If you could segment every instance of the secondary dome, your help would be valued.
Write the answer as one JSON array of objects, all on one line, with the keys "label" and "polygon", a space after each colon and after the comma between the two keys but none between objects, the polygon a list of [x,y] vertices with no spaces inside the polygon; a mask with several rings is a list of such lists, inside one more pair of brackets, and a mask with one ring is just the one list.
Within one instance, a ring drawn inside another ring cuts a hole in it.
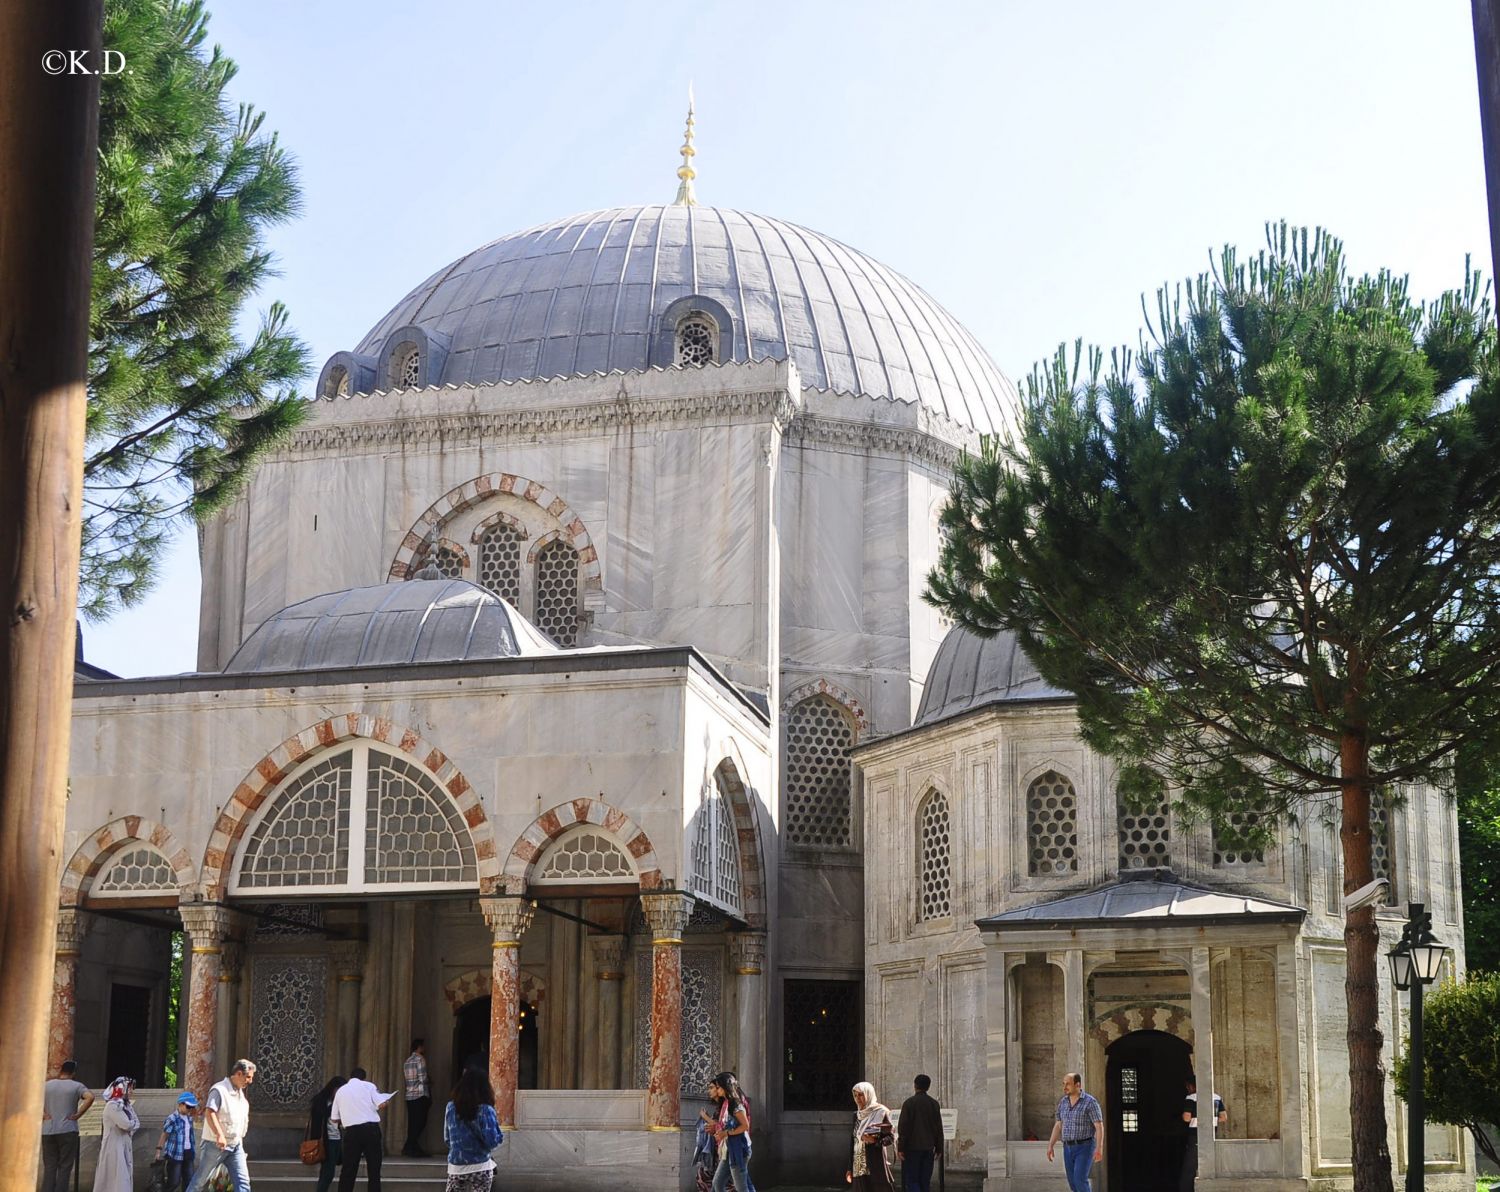
[{"label": "secondary dome", "polygon": [[[718,360],[793,359],[804,383],[815,388],[921,403],[957,421],[986,433],[1011,423],[1016,391],[970,334],[932,298],[905,277],[833,239],[782,221],[729,209],[683,205],[650,205],[582,214],[503,237],[453,262],[420,285],[392,309],[350,353],[339,353],[324,370],[323,392],[542,378],[672,365],[678,321],[698,310],[718,321]],[[404,336],[424,352],[421,368],[396,358]]]},{"label": "secondary dome", "polygon": [[503,599],[467,581],[412,579],[330,593],[298,602],[271,616],[248,637],[223,669],[227,674],[429,663],[556,653],[557,647]]},{"label": "secondary dome", "polygon": [[1051,686],[1043,679],[1012,633],[1004,630],[986,639],[958,625],[948,631],[939,647],[926,680],[913,727],[929,724],[990,704],[1039,699],[1071,698],[1067,693]]}]

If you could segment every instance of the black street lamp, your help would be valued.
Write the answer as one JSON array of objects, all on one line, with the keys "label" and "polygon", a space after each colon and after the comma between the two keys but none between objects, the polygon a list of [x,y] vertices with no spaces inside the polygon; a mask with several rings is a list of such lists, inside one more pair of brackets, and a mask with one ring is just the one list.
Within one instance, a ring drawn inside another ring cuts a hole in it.
[{"label": "black street lamp", "polygon": [[1423,1192],[1425,1169],[1424,1122],[1425,1114],[1424,1065],[1422,1015],[1422,990],[1437,979],[1443,958],[1449,949],[1434,937],[1431,931],[1431,917],[1421,903],[1409,903],[1408,920],[1400,940],[1388,955],[1394,984],[1397,990],[1411,990],[1406,1185],[1407,1192]]}]

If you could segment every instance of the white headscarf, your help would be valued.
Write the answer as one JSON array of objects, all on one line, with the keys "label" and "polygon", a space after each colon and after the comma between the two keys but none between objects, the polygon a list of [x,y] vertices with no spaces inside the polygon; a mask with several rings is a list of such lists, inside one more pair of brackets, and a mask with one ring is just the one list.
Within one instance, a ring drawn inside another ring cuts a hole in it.
[{"label": "white headscarf", "polygon": [[853,1092],[861,1094],[865,1099],[866,1104],[863,1109],[857,1111],[854,1133],[857,1139],[869,1128],[869,1124],[883,1114],[888,1115],[889,1111],[878,1099],[875,1089],[870,1082],[862,1081],[853,1086]]}]

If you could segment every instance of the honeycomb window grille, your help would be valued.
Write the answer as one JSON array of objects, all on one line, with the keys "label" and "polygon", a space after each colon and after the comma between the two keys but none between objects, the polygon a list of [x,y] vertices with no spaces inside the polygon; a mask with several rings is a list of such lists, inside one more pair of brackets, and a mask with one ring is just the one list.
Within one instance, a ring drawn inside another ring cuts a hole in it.
[{"label": "honeycomb window grille", "polygon": [[137,844],[119,850],[93,886],[92,893],[111,895],[131,895],[176,892],[178,887],[175,873],[168,859],[151,845]]},{"label": "honeycomb window grille", "polygon": [[566,833],[551,843],[539,859],[534,871],[533,884],[621,883],[636,883],[637,877],[634,866],[622,847],[605,832],[585,826]]},{"label": "honeycomb window grille", "polygon": [[862,1019],[859,981],[785,980],[783,987],[783,1107],[788,1110],[843,1110],[848,1103],[850,1087],[862,1076]]},{"label": "honeycomb window grille", "polygon": [[788,840],[794,846],[847,850],[851,845],[850,753],[856,736],[849,718],[835,701],[819,694],[795,704],[787,721],[786,802]]},{"label": "honeycomb window grille", "polygon": [[440,790],[428,774],[404,759],[370,750],[367,774],[366,827],[366,880],[375,883],[476,883],[477,865],[473,846],[457,805]]},{"label": "honeycomb window grille", "polygon": [[1071,781],[1054,770],[1048,770],[1031,783],[1027,793],[1027,810],[1029,875],[1045,877],[1074,873],[1079,869],[1076,791]]},{"label": "honeycomb window grille", "polygon": [[399,388],[415,388],[421,383],[421,351],[415,347],[409,347],[399,359],[399,364],[396,372]]},{"label": "honeycomb window grille", "polygon": [[579,554],[570,544],[555,539],[537,551],[535,564],[536,576],[535,624],[559,645],[566,648],[577,644],[579,609]]},{"label": "honeycomb window grille", "polygon": [[692,315],[678,324],[675,343],[675,364],[688,367],[701,366],[715,362],[715,344],[718,334],[717,328],[711,319],[703,315]]},{"label": "honeycomb window grille", "polygon": [[465,567],[465,555],[461,550],[445,542],[439,542],[434,546],[427,547],[423,558],[413,574],[423,566],[430,562],[444,579],[462,579]]},{"label": "honeycomb window grille", "polygon": [[361,742],[303,765],[266,803],[266,809],[248,830],[248,842],[233,872],[232,888],[246,892],[329,890],[339,892],[389,892],[394,888],[477,890],[476,850],[461,809],[428,772],[411,759]]},{"label": "honeycomb window grille", "polygon": [[1123,873],[1132,870],[1169,867],[1171,848],[1171,823],[1169,805],[1165,799],[1150,807],[1134,810],[1129,807],[1122,796],[1117,795],[1118,870]]},{"label": "honeycomb window grille", "polygon": [[1261,836],[1262,814],[1254,809],[1230,812],[1213,820],[1213,867],[1227,869],[1260,866],[1265,863],[1265,852]]},{"label": "honeycomb window grille", "polygon": [[693,846],[693,868],[689,884],[694,893],[707,899],[735,915],[741,913],[740,856],[736,824],[722,778],[717,772],[705,786],[697,815]]},{"label": "honeycomb window grille", "polygon": [[499,524],[486,531],[480,540],[478,573],[480,585],[519,608],[521,596],[521,534],[511,526]]},{"label": "honeycomb window grille", "polygon": [[1387,903],[1393,905],[1397,904],[1393,840],[1393,823],[1394,815],[1391,802],[1382,790],[1372,793],[1370,804],[1372,867],[1374,879],[1384,878],[1389,884],[1387,888]]},{"label": "honeycomb window grille", "polygon": [[950,824],[948,804],[945,796],[934,789],[920,805],[918,816],[919,919],[926,921],[945,917],[952,914]]}]

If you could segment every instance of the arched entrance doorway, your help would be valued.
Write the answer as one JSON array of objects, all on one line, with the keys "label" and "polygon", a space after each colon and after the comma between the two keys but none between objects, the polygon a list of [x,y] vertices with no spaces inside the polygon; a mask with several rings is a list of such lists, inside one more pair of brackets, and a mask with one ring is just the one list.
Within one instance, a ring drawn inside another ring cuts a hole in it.
[{"label": "arched entrance doorway", "polygon": [[1111,1192],[1140,1192],[1177,1187],[1185,1135],[1181,1114],[1186,1080],[1192,1071],[1190,1046],[1179,1037],[1155,1030],[1139,1030],[1124,1035],[1107,1048],[1107,1097],[1108,1175]]},{"label": "arched entrance doorway", "polygon": [[[492,998],[485,996],[470,1001],[455,1012],[453,1038],[453,1071],[457,1073],[469,1065],[487,1072]],[[538,1005],[523,1000],[519,1007],[519,1064],[518,1089],[533,1089],[537,1088],[538,1052]]]}]

